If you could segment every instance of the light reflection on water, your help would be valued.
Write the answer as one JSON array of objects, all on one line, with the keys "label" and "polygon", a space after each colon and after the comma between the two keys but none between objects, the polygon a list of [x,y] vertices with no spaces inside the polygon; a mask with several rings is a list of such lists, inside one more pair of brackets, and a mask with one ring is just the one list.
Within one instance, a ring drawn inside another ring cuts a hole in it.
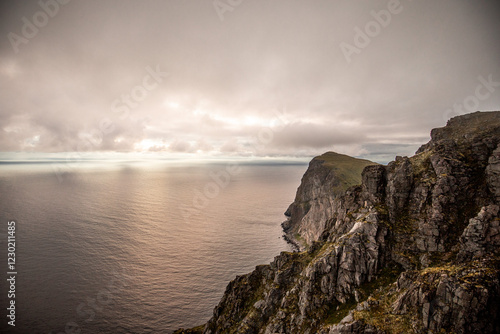
[{"label": "light reflection on water", "polygon": [[[288,246],[280,237],[282,233],[280,225],[286,207],[292,202],[306,165],[279,166],[243,165],[240,173],[232,177],[228,185],[203,208],[192,211],[195,189],[202,192],[205,185],[212,181],[209,172],[220,172],[226,165],[168,166],[148,166],[141,164],[126,164],[104,168],[97,166],[64,174],[61,182],[50,168],[37,166],[0,165],[0,217],[3,222],[12,219],[17,221],[17,329],[19,333],[63,333],[67,323],[72,322],[78,325],[82,333],[146,333],[169,332],[178,327],[188,327],[203,323],[210,317],[227,284],[235,275],[250,272],[257,264],[267,263]],[[0,238],[6,240],[6,229],[3,225]],[[0,258],[6,259],[5,247],[1,247]],[[3,279],[0,288],[5,291],[6,285]]]}]

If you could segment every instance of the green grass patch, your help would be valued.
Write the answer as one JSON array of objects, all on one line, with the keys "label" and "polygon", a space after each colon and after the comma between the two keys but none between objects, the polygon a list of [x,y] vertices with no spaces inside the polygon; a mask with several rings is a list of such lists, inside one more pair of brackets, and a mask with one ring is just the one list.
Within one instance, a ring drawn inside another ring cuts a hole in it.
[{"label": "green grass patch", "polygon": [[314,158],[316,160],[323,161],[323,166],[327,167],[335,171],[336,176],[339,181],[339,185],[332,189],[335,192],[343,192],[349,188],[349,187],[361,184],[362,179],[361,175],[364,168],[371,165],[377,165],[377,163],[368,160],[355,158],[346,155],[333,152],[327,152]]}]

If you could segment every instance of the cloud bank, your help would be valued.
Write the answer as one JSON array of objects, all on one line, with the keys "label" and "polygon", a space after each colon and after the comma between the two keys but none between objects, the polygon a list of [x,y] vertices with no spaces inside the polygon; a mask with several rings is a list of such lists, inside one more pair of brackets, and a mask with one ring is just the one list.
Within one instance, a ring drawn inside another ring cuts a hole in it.
[{"label": "cloud bank", "polygon": [[336,1],[229,1],[203,2],[146,0],[102,1],[56,0],[24,1],[6,0],[0,6],[0,151],[49,152],[91,151],[148,152],[167,156],[181,152],[194,155],[287,156],[312,156],[328,150],[383,160],[388,156],[412,154],[418,146],[426,142],[431,128],[443,126],[448,118],[471,111],[500,109],[500,34],[499,9],[496,1],[372,1],[368,2]]}]

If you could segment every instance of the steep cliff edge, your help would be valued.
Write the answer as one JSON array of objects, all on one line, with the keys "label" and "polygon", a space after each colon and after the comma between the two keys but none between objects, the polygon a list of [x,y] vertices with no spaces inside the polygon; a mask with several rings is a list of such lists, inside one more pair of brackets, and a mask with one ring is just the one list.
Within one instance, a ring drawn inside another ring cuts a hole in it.
[{"label": "steep cliff edge", "polygon": [[500,162],[500,112],[482,112],[452,118],[445,127],[432,130],[430,142],[422,146],[412,158],[400,157],[386,166],[375,165],[364,167],[361,185],[351,187],[341,194],[334,196],[326,222],[319,222],[321,231],[305,251],[279,254],[270,265],[258,266],[252,273],[238,277],[230,283],[212,318],[206,325],[183,333],[322,333],[500,333]]},{"label": "steep cliff edge", "polygon": [[349,156],[332,152],[328,152],[316,157],[310,162],[309,166],[302,179],[294,200],[284,214],[289,218],[282,224],[286,238],[300,250],[305,250],[312,242],[316,241],[324,230],[327,220],[332,217],[334,209],[334,200],[352,186],[361,184],[361,173],[366,166],[377,164],[367,160],[354,158]]}]

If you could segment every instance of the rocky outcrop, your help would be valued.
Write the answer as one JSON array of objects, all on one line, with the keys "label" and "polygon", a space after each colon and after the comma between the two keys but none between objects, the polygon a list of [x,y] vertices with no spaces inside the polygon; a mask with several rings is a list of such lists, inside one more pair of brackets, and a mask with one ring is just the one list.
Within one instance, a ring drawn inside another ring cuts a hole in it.
[{"label": "rocky outcrop", "polygon": [[486,173],[487,183],[490,191],[496,198],[497,202],[500,202],[500,147],[498,147],[489,158],[488,165],[486,169]]},{"label": "rocky outcrop", "polygon": [[307,170],[297,191],[295,199],[284,214],[289,218],[282,225],[287,239],[300,250],[304,250],[313,242],[318,239],[321,234],[324,230],[327,220],[331,218],[335,210],[334,205],[335,198],[344,193],[349,187],[361,184],[361,174],[365,166],[376,164],[367,160],[354,158],[333,152],[328,152],[320,156],[316,157],[311,161]]},{"label": "rocky outcrop", "polygon": [[[301,252],[283,252],[269,265],[258,266],[254,272],[238,277],[229,284],[222,300],[215,309],[213,318],[197,332],[208,334],[223,333],[319,333],[323,334],[344,333],[500,333],[500,229],[499,174],[500,112],[484,112],[457,117],[449,121],[446,127],[431,131],[431,141],[421,147],[413,157],[400,157],[386,166],[366,166],[361,176],[361,185],[351,187],[341,193],[331,194],[327,210],[318,222],[303,220],[308,211],[290,226],[308,237]],[[328,195],[328,191],[317,176],[326,174],[315,173],[303,178],[298,197],[289,211],[296,210],[301,199],[313,200]],[[317,170],[316,161],[309,170]],[[308,228],[315,230],[310,234],[305,233]]]}]

